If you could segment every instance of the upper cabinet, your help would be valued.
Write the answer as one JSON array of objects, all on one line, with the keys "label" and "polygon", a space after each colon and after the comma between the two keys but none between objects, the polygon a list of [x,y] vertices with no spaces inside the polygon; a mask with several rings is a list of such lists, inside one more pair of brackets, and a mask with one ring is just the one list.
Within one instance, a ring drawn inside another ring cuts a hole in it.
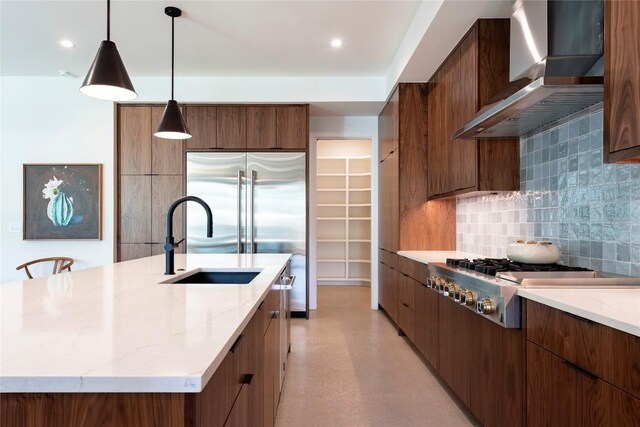
[{"label": "upper cabinet", "polygon": [[519,139],[452,140],[451,135],[468,121],[502,89],[509,83],[509,19],[481,19],[476,22],[430,80],[427,114],[428,132],[427,156],[428,160],[428,198],[433,199],[490,192],[515,191],[519,189]]},{"label": "upper cabinet", "polygon": [[281,149],[306,149],[308,142],[308,106],[303,105],[297,106],[276,106],[276,148]]},{"label": "upper cabinet", "polygon": [[606,0],[605,5],[605,72],[604,95],[604,162],[640,162],[640,16],[640,1],[620,1]]},{"label": "upper cabinet", "polygon": [[283,149],[288,150],[306,150],[308,145],[308,105],[284,105],[280,106],[244,105],[219,106],[207,105],[187,105],[186,110],[186,121],[193,137],[187,140],[187,150],[220,150],[243,151]]},{"label": "upper cabinet", "polygon": [[424,83],[399,84],[379,117],[379,247],[391,252],[402,250],[447,250],[455,248],[455,201],[451,200],[431,202],[427,203],[428,169],[427,164],[427,99],[430,85]]}]

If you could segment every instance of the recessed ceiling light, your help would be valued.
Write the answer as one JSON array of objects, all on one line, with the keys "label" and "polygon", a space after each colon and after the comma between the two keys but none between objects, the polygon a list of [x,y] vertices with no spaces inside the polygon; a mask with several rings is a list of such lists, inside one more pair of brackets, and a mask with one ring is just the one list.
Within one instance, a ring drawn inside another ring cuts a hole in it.
[{"label": "recessed ceiling light", "polygon": [[65,70],[58,70],[58,72],[59,76],[64,77],[69,77],[73,78],[78,77],[77,75],[72,72]]},{"label": "recessed ceiling light", "polygon": [[335,38],[331,40],[331,46],[334,47],[341,47],[343,43],[341,39],[337,38]]},{"label": "recessed ceiling light", "polygon": [[65,39],[64,39],[60,41],[60,45],[67,48],[71,48],[75,46],[75,45],[72,41]]}]

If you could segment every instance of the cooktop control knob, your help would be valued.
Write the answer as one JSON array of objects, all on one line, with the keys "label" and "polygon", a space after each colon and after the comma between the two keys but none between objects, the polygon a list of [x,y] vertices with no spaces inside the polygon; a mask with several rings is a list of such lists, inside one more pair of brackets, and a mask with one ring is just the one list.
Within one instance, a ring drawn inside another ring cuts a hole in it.
[{"label": "cooktop control knob", "polygon": [[491,314],[495,312],[496,306],[495,301],[489,298],[484,298],[480,300],[479,300],[477,304],[477,309],[478,313],[484,314],[487,315]]},{"label": "cooktop control knob", "polygon": [[459,287],[455,290],[454,297],[454,301],[460,303],[460,300],[462,293],[466,291],[465,289]]},{"label": "cooktop control knob", "polygon": [[476,304],[476,296],[474,292],[469,290],[463,290],[465,291],[461,291],[460,300],[459,299],[460,304],[470,306],[472,306]]}]

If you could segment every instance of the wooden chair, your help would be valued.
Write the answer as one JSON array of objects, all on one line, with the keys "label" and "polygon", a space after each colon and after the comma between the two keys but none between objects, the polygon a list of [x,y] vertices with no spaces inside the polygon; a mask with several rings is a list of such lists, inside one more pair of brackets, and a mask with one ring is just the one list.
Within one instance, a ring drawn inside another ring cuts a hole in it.
[{"label": "wooden chair", "polygon": [[29,279],[34,279],[28,267],[39,263],[48,262],[54,262],[53,273],[51,274],[58,274],[64,271],[64,270],[71,271],[71,267],[75,261],[71,258],[65,257],[48,257],[50,258],[45,258],[33,260],[16,267],[16,271],[24,268]]}]

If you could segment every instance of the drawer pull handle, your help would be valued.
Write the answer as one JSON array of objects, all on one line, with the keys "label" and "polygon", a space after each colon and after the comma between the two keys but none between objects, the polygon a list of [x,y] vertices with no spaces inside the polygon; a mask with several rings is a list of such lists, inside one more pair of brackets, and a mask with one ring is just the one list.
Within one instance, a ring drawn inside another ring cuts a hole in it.
[{"label": "drawer pull handle", "polygon": [[592,324],[595,322],[593,321],[585,318],[568,312],[562,311],[563,314],[567,316],[575,319],[585,323]]},{"label": "drawer pull handle", "polygon": [[252,374],[245,374],[242,379],[241,383],[243,384],[250,385],[252,381],[254,375]]},{"label": "drawer pull handle", "polygon": [[236,350],[242,340],[243,340],[244,336],[243,334],[240,334],[236,340],[233,344],[230,350],[231,353],[235,353]]},{"label": "drawer pull handle", "polygon": [[263,306],[265,301],[263,300],[258,307],[258,310],[262,310]]},{"label": "drawer pull handle", "polygon": [[563,359],[563,364],[574,370],[580,374],[592,380],[596,379],[598,377],[597,376],[586,370],[568,361],[564,360]]}]

